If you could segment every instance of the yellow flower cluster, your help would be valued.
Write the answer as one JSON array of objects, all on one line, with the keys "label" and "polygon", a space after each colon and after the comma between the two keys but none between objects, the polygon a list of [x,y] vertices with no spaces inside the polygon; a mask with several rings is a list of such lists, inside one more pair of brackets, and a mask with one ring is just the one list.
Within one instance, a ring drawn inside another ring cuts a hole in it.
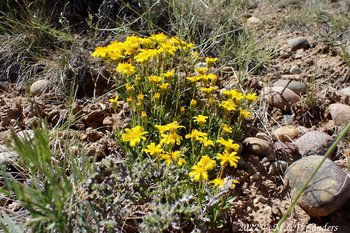
[{"label": "yellow flower cluster", "polygon": [[[127,103],[130,111],[130,128],[126,128],[117,134],[128,150],[135,150],[138,154],[146,156],[170,166],[174,165],[181,166],[188,171],[189,177],[203,185],[208,179],[210,184],[221,187],[228,182],[228,178],[223,176],[225,168],[237,168],[239,145],[235,140],[235,134],[244,120],[252,117],[251,109],[252,103],[256,101],[257,97],[255,93],[245,94],[235,89],[220,91],[218,77],[213,68],[218,61],[215,57],[202,58],[195,49],[195,45],[184,41],[177,37],[169,37],[161,33],[147,37],[129,36],[123,42],[115,41],[104,47],[97,47],[92,54],[93,57],[100,58],[108,61],[116,74],[116,82],[118,87],[118,96],[109,100],[114,110],[118,112],[117,105],[119,100]],[[198,61],[205,61],[206,66],[197,66]],[[238,182],[234,181],[232,187]]]}]

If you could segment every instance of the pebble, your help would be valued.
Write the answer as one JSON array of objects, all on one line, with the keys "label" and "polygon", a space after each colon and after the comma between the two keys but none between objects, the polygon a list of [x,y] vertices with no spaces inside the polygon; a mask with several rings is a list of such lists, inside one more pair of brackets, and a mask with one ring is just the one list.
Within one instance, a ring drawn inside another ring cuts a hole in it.
[{"label": "pebble", "polygon": [[247,137],[243,142],[243,143],[248,149],[252,154],[260,156],[270,155],[274,153],[273,150],[272,144],[269,142],[263,139],[254,137]]},{"label": "pebble", "polygon": [[47,80],[38,80],[34,82],[30,87],[30,92],[32,96],[36,96],[43,93],[47,90],[49,85],[49,81]]},{"label": "pebble", "polygon": [[293,65],[290,69],[290,73],[293,74],[301,74],[302,72],[302,71],[299,66],[295,65]]},{"label": "pebble", "polygon": [[247,19],[247,24],[251,26],[256,25],[261,23],[261,20],[258,18],[254,16],[250,17]]},{"label": "pebble", "polygon": [[334,103],[336,104],[330,104],[328,108],[328,110],[335,124],[339,126],[342,126],[350,122],[350,106],[348,105],[343,104],[339,103]]},{"label": "pebble", "polygon": [[306,37],[298,37],[296,38],[295,38],[288,40],[288,47],[290,47],[292,51],[295,51],[299,49],[307,49],[311,47]]},{"label": "pebble", "polygon": [[288,163],[286,162],[281,160],[277,160],[277,161],[272,162],[269,168],[268,173],[268,174],[273,175],[281,174],[287,169],[288,165]]},{"label": "pebble", "polygon": [[334,141],[332,137],[325,133],[320,131],[310,131],[305,134],[294,141],[294,143],[297,147],[299,152],[302,156],[304,156],[312,154],[319,154],[324,155],[333,142]]},{"label": "pebble", "polygon": [[293,80],[281,79],[282,80],[278,80],[275,82],[273,84],[274,87],[286,87],[291,90],[297,94],[305,93],[307,89],[307,85],[305,83],[298,81]]},{"label": "pebble", "polygon": [[299,136],[299,132],[297,128],[295,126],[291,125],[284,125],[286,126],[282,126],[272,131],[272,134],[279,140],[283,142],[287,141],[291,141]]},{"label": "pebble", "polygon": [[4,164],[5,163],[14,161],[18,156],[18,154],[17,153],[12,151],[5,146],[0,144],[0,164]]},{"label": "pebble", "polygon": [[287,110],[293,105],[299,101],[300,100],[300,96],[288,88],[286,88],[280,86],[276,86],[272,87],[264,87],[261,93],[261,96],[273,106],[278,108],[282,110],[282,111]]},{"label": "pebble", "polygon": [[[298,205],[305,210],[307,214],[313,217],[319,217],[326,216],[338,209],[350,198],[350,175],[347,174],[331,160],[327,158],[309,184],[306,188],[304,193],[299,200]],[[323,158],[323,156],[314,155],[310,155],[295,162],[288,168],[285,174],[285,181],[288,181],[289,186],[291,189],[291,196],[294,198],[315,169],[319,164]]]},{"label": "pebble", "polygon": [[280,53],[280,57],[283,58],[288,58],[292,56],[292,53],[289,51],[281,51]]}]

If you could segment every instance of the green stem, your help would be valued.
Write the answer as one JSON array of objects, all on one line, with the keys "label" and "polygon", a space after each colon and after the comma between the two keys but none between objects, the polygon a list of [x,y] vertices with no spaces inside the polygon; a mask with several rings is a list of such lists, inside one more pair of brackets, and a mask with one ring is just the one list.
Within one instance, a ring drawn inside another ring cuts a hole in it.
[{"label": "green stem", "polygon": [[304,184],[297,194],[291,205],[278,223],[275,229],[274,228],[274,233],[278,233],[283,222],[285,222],[288,217],[298,202],[298,201],[306,188],[318,171],[324,162],[334,151],[336,147],[344,136],[345,136],[350,128],[350,123],[347,124],[347,125],[342,131],[335,141],[327,151],[324,156],[322,160],[314,170],[308,179]]}]

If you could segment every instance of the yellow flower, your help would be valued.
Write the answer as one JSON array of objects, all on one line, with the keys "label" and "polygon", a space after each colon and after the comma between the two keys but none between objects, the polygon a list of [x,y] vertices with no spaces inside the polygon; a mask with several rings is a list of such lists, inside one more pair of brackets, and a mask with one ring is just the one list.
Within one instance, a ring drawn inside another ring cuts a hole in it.
[{"label": "yellow flower", "polygon": [[212,85],[214,85],[216,83],[217,79],[217,75],[211,73],[205,76],[209,77],[207,78],[210,79],[212,81]]},{"label": "yellow flower", "polygon": [[185,137],[186,139],[191,138],[193,140],[199,140],[200,137],[207,137],[207,133],[202,132],[195,129],[193,129],[190,134],[185,135]]},{"label": "yellow flower", "polygon": [[232,127],[230,127],[230,126],[226,124],[222,124],[222,127],[221,125],[223,132],[228,133],[232,133],[233,131]]},{"label": "yellow flower", "polygon": [[179,158],[177,162],[178,166],[184,166],[182,165],[186,164],[186,160],[183,158]]},{"label": "yellow flower", "polygon": [[225,109],[225,110],[229,112],[234,111],[236,110],[237,106],[235,102],[231,99],[225,101],[223,101],[218,105],[220,106]]},{"label": "yellow flower", "polygon": [[144,100],[144,95],[141,93],[137,95],[137,99],[139,102],[143,102]]},{"label": "yellow flower", "polygon": [[157,58],[159,54],[159,51],[156,49],[141,49],[140,51],[135,57],[136,62],[141,63],[147,62],[152,59]]},{"label": "yellow flower", "polygon": [[134,102],[133,98],[129,97],[127,97],[127,99],[126,99],[128,104],[130,108],[132,108],[134,104]]},{"label": "yellow flower", "polygon": [[196,73],[200,75],[204,75],[208,70],[208,68],[206,67],[197,67],[194,69]]},{"label": "yellow flower", "polygon": [[178,145],[180,145],[183,138],[175,132],[171,132],[167,134],[161,134],[161,138],[162,137],[160,141],[160,145],[161,144],[165,143],[164,144],[172,146],[176,144],[175,143]]},{"label": "yellow flower", "polygon": [[166,165],[170,165],[172,161],[171,157],[168,153],[164,153],[160,155],[160,160],[164,160],[166,164]]},{"label": "yellow flower", "polygon": [[152,34],[150,37],[150,39],[154,40],[156,43],[163,43],[167,41],[168,39],[168,37],[163,33],[159,33],[157,34]]},{"label": "yellow flower", "polygon": [[120,96],[116,95],[115,98],[113,98],[109,99],[109,102],[113,104],[117,104],[117,102],[119,97]]},{"label": "yellow flower", "polygon": [[219,143],[224,146],[225,146],[225,150],[230,151],[231,149],[235,151],[238,151],[240,146],[238,145],[240,144],[235,143],[234,144],[232,139],[230,139],[226,140],[221,137],[216,141]]},{"label": "yellow flower", "polygon": [[143,127],[139,126],[135,126],[135,127],[131,129],[127,128],[125,130],[126,132],[121,135],[122,137],[122,141],[125,142],[129,142],[131,147],[135,147],[137,145],[142,141],[140,140],[146,140],[145,136],[142,135],[144,135],[148,133],[149,132],[144,131]]},{"label": "yellow flower", "polygon": [[158,84],[158,85],[163,93],[164,91],[165,93],[166,89],[167,91],[170,84],[168,83],[161,83],[163,84]]},{"label": "yellow flower", "polygon": [[233,189],[237,186],[235,185],[241,183],[237,180],[233,180],[232,183],[231,189],[232,188]]},{"label": "yellow flower", "polygon": [[147,149],[144,149],[142,150],[152,156],[156,157],[157,156],[164,151],[163,150],[163,149],[161,144],[156,145],[155,143],[150,143],[147,147]]},{"label": "yellow flower", "polygon": [[161,74],[168,80],[169,80],[174,76],[175,72],[175,70],[171,70],[169,71],[165,72],[167,73]]},{"label": "yellow flower", "polygon": [[214,142],[210,139],[209,139],[206,137],[200,138],[202,137],[198,138],[198,141],[202,143],[205,149],[206,148],[210,146],[214,146]]},{"label": "yellow flower", "polygon": [[195,122],[201,127],[203,127],[207,120],[208,116],[200,115],[195,116],[193,117],[194,121]]},{"label": "yellow flower", "polygon": [[206,57],[205,60],[206,63],[209,68],[212,67],[215,62],[218,61],[218,58],[216,58]]},{"label": "yellow flower", "polygon": [[201,80],[201,76],[193,76],[189,77],[186,77],[187,81],[188,80],[193,84],[194,84]]},{"label": "yellow flower", "polygon": [[207,88],[205,87],[201,87],[200,90],[205,93],[207,94],[211,94],[215,89],[215,87],[211,86]]},{"label": "yellow flower", "polygon": [[129,76],[135,73],[136,71],[136,70],[135,66],[132,65],[128,63],[119,63],[116,69],[117,72],[124,74],[128,76]]},{"label": "yellow flower", "polygon": [[[213,185],[219,188],[222,188],[227,181],[227,178],[221,179],[223,178],[217,178],[213,180],[208,183],[215,184]],[[232,180],[232,183],[231,188],[234,189],[239,182],[238,180]]]},{"label": "yellow flower", "polygon": [[203,167],[207,170],[212,170],[216,165],[216,161],[210,158],[209,156],[205,155],[206,156],[202,156],[200,160],[197,164],[198,166],[202,166]]},{"label": "yellow flower", "polygon": [[236,168],[237,168],[237,165],[238,161],[240,158],[235,151],[230,153],[229,151],[225,150],[223,154],[219,153],[217,153],[217,159],[221,160],[220,165],[223,166],[227,166],[225,165],[230,164],[231,168],[232,166]]},{"label": "yellow flower", "polygon": [[239,100],[244,98],[244,97],[243,93],[240,92],[234,89],[230,90],[224,90],[223,93],[225,95],[232,99]]},{"label": "yellow flower", "polygon": [[158,91],[156,94],[155,92],[154,99],[157,103],[160,99],[160,94]]},{"label": "yellow flower", "polygon": [[248,110],[240,108],[239,111],[240,109],[240,118],[244,119],[248,119],[251,118],[251,112],[248,111]]},{"label": "yellow flower", "polygon": [[163,78],[159,76],[153,75],[151,76],[148,77],[148,78],[151,83],[156,83],[157,84],[161,82]]},{"label": "yellow flower", "polygon": [[213,180],[208,183],[214,184],[214,186],[221,188],[222,188],[226,179],[227,178],[223,179],[221,178],[217,178]]},{"label": "yellow flower", "polygon": [[160,53],[164,53],[162,54],[168,55],[175,56],[175,52],[177,51],[177,47],[172,44],[173,43],[167,42],[166,43],[162,43],[157,47],[159,52]]},{"label": "yellow flower", "polygon": [[195,181],[199,182],[208,180],[208,176],[207,169],[206,169],[203,167],[198,165],[194,165],[191,169],[193,170],[190,172],[189,171],[189,175],[191,178],[193,177]]},{"label": "yellow flower", "polygon": [[184,114],[185,112],[185,107],[184,106],[180,106],[180,114]]},{"label": "yellow flower", "polygon": [[185,126],[179,125],[180,124],[176,121],[174,121],[165,125],[154,125],[156,129],[157,128],[159,130],[160,134],[162,134],[168,131],[172,132],[176,132],[177,130],[177,129],[181,128],[185,128]]},{"label": "yellow flower", "polygon": [[127,92],[130,93],[134,90],[134,86],[132,85],[129,84],[131,83],[126,83],[125,86]]},{"label": "yellow flower", "polygon": [[142,111],[141,114],[141,118],[144,125],[146,125],[148,121],[148,117],[146,112],[144,111]]},{"label": "yellow flower", "polygon": [[197,102],[197,100],[193,99],[191,99],[190,103],[190,107],[192,110],[195,106],[196,108]]},{"label": "yellow flower", "polygon": [[93,57],[100,58],[105,58],[108,51],[109,50],[105,47],[96,47],[95,51],[91,54]]},{"label": "yellow flower", "polygon": [[257,101],[258,97],[257,97],[256,93],[248,93],[250,94],[246,94],[245,97],[248,101],[253,102]]}]

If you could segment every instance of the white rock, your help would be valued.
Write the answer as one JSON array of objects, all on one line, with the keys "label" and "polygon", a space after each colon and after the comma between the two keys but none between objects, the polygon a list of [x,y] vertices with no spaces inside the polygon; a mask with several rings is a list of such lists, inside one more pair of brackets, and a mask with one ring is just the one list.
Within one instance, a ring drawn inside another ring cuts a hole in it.
[{"label": "white rock", "polygon": [[49,85],[49,81],[47,80],[38,80],[36,81],[31,85],[30,90],[31,95],[34,96],[41,94],[47,90],[48,90]]}]

